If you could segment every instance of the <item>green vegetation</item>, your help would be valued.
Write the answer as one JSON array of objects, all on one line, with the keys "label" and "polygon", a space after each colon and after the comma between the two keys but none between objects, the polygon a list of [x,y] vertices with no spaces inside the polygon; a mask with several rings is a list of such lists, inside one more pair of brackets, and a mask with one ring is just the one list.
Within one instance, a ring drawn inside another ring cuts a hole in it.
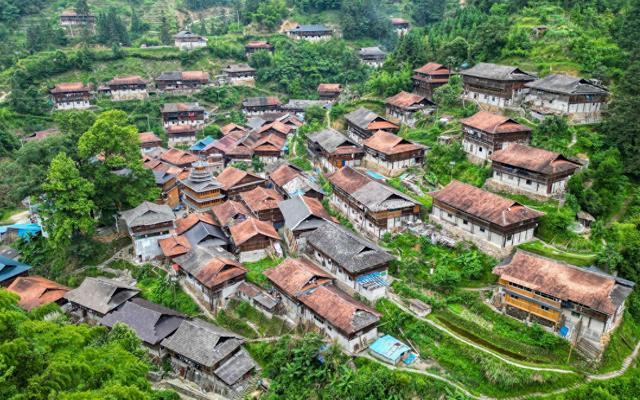
[{"label": "green vegetation", "polygon": [[266,270],[272,268],[278,265],[282,262],[282,258],[268,257],[256,262],[249,262],[243,264],[248,271],[246,277],[248,281],[253,282],[260,285],[264,285],[268,282],[266,278],[262,273]]},{"label": "green vegetation", "polygon": [[272,337],[287,334],[289,330],[285,321],[277,317],[274,317],[270,319],[258,311],[245,301],[231,300],[225,309],[219,311],[216,317],[216,323],[246,337],[252,338],[263,337]]},{"label": "green vegetation", "polygon": [[136,335],[124,325],[118,323],[109,333],[105,327],[90,327],[86,324],[74,325],[68,323],[58,306],[54,304],[26,312],[17,307],[18,296],[0,288],[0,320],[5,321],[0,329],[0,353],[4,383],[0,389],[0,398],[16,400],[28,398],[103,399],[125,399],[178,400],[178,395],[171,391],[153,391],[145,376],[151,367]]}]

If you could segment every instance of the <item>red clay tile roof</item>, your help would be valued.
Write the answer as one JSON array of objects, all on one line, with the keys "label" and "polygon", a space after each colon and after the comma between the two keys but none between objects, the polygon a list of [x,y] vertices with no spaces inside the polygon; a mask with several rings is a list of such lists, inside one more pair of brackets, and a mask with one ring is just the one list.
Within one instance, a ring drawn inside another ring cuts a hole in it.
[{"label": "red clay tile roof", "polygon": [[215,206],[210,209],[214,215],[219,223],[220,224],[225,226],[229,224],[234,217],[240,214],[246,217],[250,216],[250,212],[244,204],[236,201],[228,200],[223,203]]},{"label": "red clay tile roof", "polygon": [[248,175],[253,177],[261,181],[263,179],[255,175],[239,169],[234,167],[229,166],[222,171],[216,178],[216,179],[222,186],[225,190],[230,190],[236,185],[244,178]]},{"label": "red clay tile roof", "polygon": [[570,171],[572,172],[578,169],[580,165],[567,159],[558,153],[520,144],[512,144],[504,148],[493,153],[489,158],[493,161],[517,167],[544,174],[555,174]]},{"label": "red clay tile roof", "polygon": [[544,293],[565,301],[569,301],[585,305],[591,308],[609,315],[613,315],[618,307],[612,300],[611,296],[616,284],[615,278],[600,274],[544,257],[521,251],[517,251],[510,261],[504,265],[495,266],[493,273],[499,275],[501,279]]},{"label": "red clay tile roof", "polygon": [[152,143],[161,142],[161,139],[153,132],[140,132],[139,137],[141,144],[147,144]]},{"label": "red clay tile roof", "polygon": [[19,294],[20,298],[18,305],[27,311],[37,307],[55,302],[61,299],[70,289],[55,282],[39,276],[26,276],[16,278],[6,290]]},{"label": "red clay tile roof", "polygon": [[340,188],[347,193],[352,193],[365,185],[370,182],[370,179],[363,175],[358,172],[352,168],[347,166],[340,169],[331,174],[327,177],[330,182],[334,185]]},{"label": "red clay tile roof", "polygon": [[249,218],[241,222],[230,227],[229,230],[233,241],[236,246],[242,245],[244,243],[255,236],[262,235],[275,240],[280,240],[280,237],[271,223],[259,220],[250,216]]},{"label": "red clay tile roof", "polygon": [[410,22],[402,18],[396,17],[393,18],[391,18],[391,21],[393,25],[403,24],[407,24]]},{"label": "red clay tile roof", "polygon": [[426,64],[421,67],[414,70],[414,72],[418,73],[427,74],[435,74],[439,75],[447,73],[448,75],[449,71],[447,68],[440,64],[432,62]]},{"label": "red clay tile roof", "polygon": [[404,91],[402,91],[394,95],[385,99],[385,103],[398,107],[403,108],[407,108],[422,102],[426,99],[424,97],[413,93],[409,93]]},{"label": "red clay tile roof", "polygon": [[173,134],[188,133],[190,132],[195,134],[196,130],[197,132],[197,127],[187,124],[179,124],[177,125],[172,125],[166,128],[166,133],[170,135]]},{"label": "red clay tile roof", "polygon": [[395,130],[399,129],[399,126],[388,121],[374,121],[370,123],[369,123],[367,127],[368,130],[384,130],[386,129],[391,130]]},{"label": "red clay tile roof", "polygon": [[197,161],[198,157],[188,152],[179,149],[171,148],[161,154],[160,159],[174,165],[180,165],[180,166],[189,164],[189,165]]},{"label": "red clay tile roof", "polygon": [[300,196],[301,199],[306,205],[311,214],[319,218],[331,221],[336,221],[327,211],[319,200],[315,198],[307,196]]},{"label": "red clay tile roof", "polygon": [[434,200],[438,201],[485,221],[504,227],[523,222],[534,220],[544,215],[543,213],[536,211],[522,205],[515,201],[497,195],[468,184],[454,180],[442,189],[431,194]]},{"label": "red clay tile roof", "polygon": [[222,257],[216,257],[207,262],[206,264],[199,268],[195,274],[195,278],[207,288],[213,288],[223,283],[235,278],[246,274],[247,270],[244,266],[237,261]]},{"label": "red clay tile roof", "polygon": [[54,88],[49,92],[54,93],[74,92],[85,91],[89,91],[91,87],[85,85],[81,82],[69,82],[63,83],[56,84]]},{"label": "red clay tile roof", "polygon": [[138,84],[146,84],[146,80],[145,82],[140,76],[132,75],[134,76],[130,76],[116,77],[111,80],[107,82],[107,85],[117,85]]},{"label": "red clay tile roof", "polygon": [[334,83],[320,83],[317,89],[318,92],[325,92],[323,91],[330,92],[341,92],[342,88],[340,84]]},{"label": "red clay tile roof", "polygon": [[209,80],[209,73],[205,71],[184,71],[181,73],[183,81],[184,80]]},{"label": "red clay tile roof", "polygon": [[299,300],[306,306],[330,323],[330,324],[346,334],[352,334],[377,323],[381,315],[371,308],[359,302],[333,286],[321,286],[305,295],[299,296]]},{"label": "red clay tile roof", "polygon": [[296,177],[303,175],[299,169],[295,168],[288,164],[282,164],[277,168],[269,174],[270,180],[274,182],[277,186],[281,187]]},{"label": "red clay tile roof", "polygon": [[480,111],[472,116],[461,120],[460,122],[464,125],[490,133],[509,133],[516,132],[531,131],[531,128],[524,125],[520,124],[508,117],[496,114],[486,111]]},{"label": "red clay tile roof", "polygon": [[252,212],[256,212],[268,210],[278,209],[278,203],[284,200],[280,194],[273,189],[269,189],[259,186],[249,191],[241,192],[240,195],[242,201]]},{"label": "red clay tile roof", "polygon": [[179,256],[184,254],[191,250],[191,246],[187,238],[183,236],[172,236],[158,240],[158,243],[162,251],[165,256],[170,258]]},{"label": "red clay tile roof", "polygon": [[200,222],[206,223],[210,225],[214,225],[219,226],[219,225],[214,219],[212,215],[208,213],[191,213],[185,217],[176,220],[176,234],[180,235],[189,230],[195,225]]},{"label": "red clay tile roof", "polygon": [[226,155],[243,156],[249,156],[253,155],[253,150],[247,144],[243,143],[244,132],[236,131],[236,132],[228,134],[206,146],[202,151],[208,151],[212,149],[215,149]]},{"label": "red clay tile roof", "polygon": [[256,48],[269,49],[273,47],[274,46],[270,43],[266,41],[251,41],[247,43],[245,47],[248,48]]},{"label": "red clay tile roof", "polygon": [[276,134],[269,134],[256,141],[252,146],[254,151],[282,151],[286,144],[286,139]]},{"label": "red clay tile roof", "polygon": [[367,139],[363,141],[363,145],[384,154],[396,154],[414,151],[424,149],[424,146],[413,143],[397,135],[384,131],[378,131]]},{"label": "red clay tile roof", "polygon": [[332,283],[333,279],[330,275],[306,259],[302,258],[287,258],[282,263],[275,267],[264,271],[263,274],[273,283],[287,294],[293,297],[297,297],[302,292],[323,285]]},{"label": "red clay tile roof", "polygon": [[276,131],[285,135],[287,135],[291,132],[292,128],[292,127],[283,123],[279,121],[274,121],[274,122],[267,124],[264,125],[257,130],[258,133],[262,133],[270,129],[272,129]]},{"label": "red clay tile roof", "polygon": [[244,132],[246,132],[247,128],[241,126],[233,123],[230,123],[220,128],[222,134],[226,136],[227,135],[231,132],[237,130]]}]

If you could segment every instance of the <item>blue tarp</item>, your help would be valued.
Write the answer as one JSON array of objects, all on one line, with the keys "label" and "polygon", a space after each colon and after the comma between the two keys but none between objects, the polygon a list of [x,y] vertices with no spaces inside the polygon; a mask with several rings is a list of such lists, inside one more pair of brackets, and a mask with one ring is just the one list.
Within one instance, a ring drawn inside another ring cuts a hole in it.
[{"label": "blue tarp", "polygon": [[397,339],[389,335],[386,335],[379,338],[373,343],[370,345],[369,350],[373,352],[377,356],[395,365],[401,357],[406,353],[412,351],[408,346]]},{"label": "blue tarp", "polygon": [[211,136],[207,136],[202,139],[199,140],[190,147],[191,152],[192,151],[200,151],[204,149],[207,145],[211,144],[214,140],[215,139]]},{"label": "blue tarp", "polygon": [[19,237],[23,238],[31,236],[34,236],[42,232],[42,227],[38,224],[31,223],[29,224],[16,224],[0,226],[0,234],[5,234],[9,229],[17,231]]},{"label": "blue tarp", "polygon": [[8,280],[19,275],[28,270],[31,269],[31,266],[9,258],[0,255],[0,283]]},{"label": "blue tarp", "polygon": [[373,178],[377,180],[380,180],[385,181],[385,177],[382,175],[376,172],[372,171],[367,171],[367,174]]}]

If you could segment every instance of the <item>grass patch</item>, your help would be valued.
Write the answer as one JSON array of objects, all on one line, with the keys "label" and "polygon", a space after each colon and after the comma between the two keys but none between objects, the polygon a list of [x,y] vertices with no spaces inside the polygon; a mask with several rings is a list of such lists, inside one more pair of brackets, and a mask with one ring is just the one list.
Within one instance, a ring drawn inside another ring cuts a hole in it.
[{"label": "grass patch", "polygon": [[262,286],[268,285],[268,281],[266,277],[262,272],[266,270],[274,267],[278,265],[282,262],[282,258],[268,257],[256,262],[246,263],[243,264],[248,271],[246,276],[246,280]]},{"label": "grass patch", "polygon": [[266,337],[279,336],[288,333],[289,330],[284,320],[276,317],[269,319],[268,317],[251,306],[248,302],[244,301],[232,300],[226,309],[228,316],[229,314],[240,320],[250,322],[262,337]]},{"label": "grass patch", "polygon": [[578,266],[589,266],[594,264],[596,258],[596,254],[583,254],[573,253],[545,246],[540,240],[530,242],[521,244],[518,248],[543,256]]},{"label": "grass patch", "polygon": [[636,322],[629,312],[625,312],[624,318],[621,324],[615,331],[612,336],[608,346],[603,355],[601,365],[597,372],[608,372],[616,370],[620,368],[624,359],[632,352],[635,346],[640,340],[640,324]]}]

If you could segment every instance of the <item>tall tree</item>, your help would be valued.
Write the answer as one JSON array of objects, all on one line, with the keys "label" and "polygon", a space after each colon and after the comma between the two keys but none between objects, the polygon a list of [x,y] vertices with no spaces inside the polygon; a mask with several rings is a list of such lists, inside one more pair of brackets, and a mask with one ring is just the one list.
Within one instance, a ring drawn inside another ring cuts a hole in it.
[{"label": "tall tree", "polygon": [[160,22],[160,39],[163,44],[167,45],[171,43],[171,38],[169,26],[169,23],[165,14],[163,10],[161,13]]},{"label": "tall tree", "polygon": [[134,7],[132,7],[131,10],[131,15],[130,30],[132,34],[136,34],[140,33],[144,31],[144,25],[140,19]]},{"label": "tall tree", "polygon": [[411,2],[411,15],[417,24],[424,25],[441,20],[446,6],[446,0],[419,0]]},{"label": "tall tree", "polygon": [[90,12],[90,10],[86,0],[77,0],[74,8],[77,13],[81,15],[88,15]]},{"label": "tall tree", "polygon": [[343,0],[341,8],[340,19],[344,37],[348,39],[354,39],[366,37],[378,38],[382,38],[390,34],[392,29],[390,20],[380,11],[380,2],[373,0]]},{"label": "tall tree", "polygon": [[55,249],[65,250],[76,236],[90,234],[95,226],[95,221],[92,215],[94,204],[91,199],[94,194],[94,185],[82,177],[74,161],[63,153],[59,153],[52,161],[48,171],[47,178],[43,186],[45,200],[42,207],[45,229],[49,235],[49,241]]}]

